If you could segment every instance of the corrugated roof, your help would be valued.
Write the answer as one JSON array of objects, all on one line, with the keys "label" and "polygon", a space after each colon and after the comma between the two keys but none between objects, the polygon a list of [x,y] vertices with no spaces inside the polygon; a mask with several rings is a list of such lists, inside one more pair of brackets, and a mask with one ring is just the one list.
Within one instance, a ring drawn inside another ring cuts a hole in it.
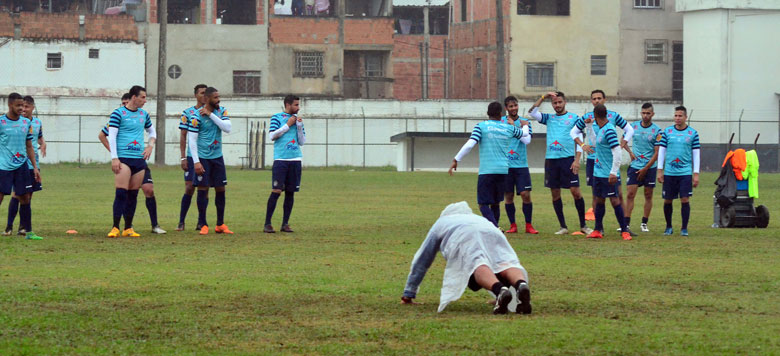
[{"label": "corrugated roof", "polygon": [[[393,0],[393,6],[416,6],[420,7],[429,5],[432,6],[446,6],[449,4],[449,0]],[[427,3],[430,1],[430,4]]]}]

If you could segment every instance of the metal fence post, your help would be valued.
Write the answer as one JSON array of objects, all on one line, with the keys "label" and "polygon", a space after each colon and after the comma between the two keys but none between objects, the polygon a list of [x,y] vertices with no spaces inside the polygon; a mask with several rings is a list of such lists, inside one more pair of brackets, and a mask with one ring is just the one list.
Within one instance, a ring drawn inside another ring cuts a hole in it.
[{"label": "metal fence post", "polygon": [[79,115],[78,134],[79,138],[78,143],[78,167],[81,168],[81,159],[82,161],[81,153],[82,133],[82,117],[83,116]]}]

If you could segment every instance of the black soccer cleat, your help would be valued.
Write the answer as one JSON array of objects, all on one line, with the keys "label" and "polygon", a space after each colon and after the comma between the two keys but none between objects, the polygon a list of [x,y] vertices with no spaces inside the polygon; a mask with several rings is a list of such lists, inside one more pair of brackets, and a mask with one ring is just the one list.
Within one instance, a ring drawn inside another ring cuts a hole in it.
[{"label": "black soccer cleat", "polygon": [[285,224],[281,227],[280,231],[290,233],[294,232],[291,228],[289,224]]},{"label": "black soccer cleat", "polygon": [[530,293],[530,289],[527,283],[520,283],[518,291],[517,289],[518,304],[516,309],[516,313],[521,314],[532,314],[532,307],[530,301],[531,298]]},{"label": "black soccer cleat", "polygon": [[271,224],[268,224],[264,226],[263,232],[268,233],[274,233],[276,232]]},{"label": "black soccer cleat", "polygon": [[506,287],[502,287],[500,292],[496,298],[495,305],[493,310],[493,314],[506,314],[508,310],[508,306],[512,299],[511,291]]}]

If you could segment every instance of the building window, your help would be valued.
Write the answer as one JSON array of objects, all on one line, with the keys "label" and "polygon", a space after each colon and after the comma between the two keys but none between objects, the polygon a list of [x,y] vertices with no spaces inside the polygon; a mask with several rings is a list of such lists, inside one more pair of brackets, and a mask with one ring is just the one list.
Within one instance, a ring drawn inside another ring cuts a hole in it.
[{"label": "building window", "polygon": [[201,10],[200,6],[201,4],[200,0],[169,0],[167,3],[168,10],[167,17],[167,23],[172,24],[196,24],[200,23]]},{"label": "building window", "polygon": [[295,52],[295,76],[302,77],[323,77],[323,52]]},{"label": "building window", "polygon": [[98,59],[99,57],[99,49],[89,49],[89,58],[92,59]]},{"label": "building window", "polygon": [[217,1],[217,24],[234,24],[253,25],[257,24],[257,5],[256,0],[231,0],[223,1]]},{"label": "building window", "polygon": [[558,16],[570,16],[570,0],[517,0],[517,11],[518,15],[535,15]]},{"label": "building window", "polygon": [[476,58],[475,69],[475,74],[477,78],[481,78],[482,77],[483,67],[482,58]]},{"label": "building window", "polygon": [[526,87],[554,87],[554,63],[526,63]]},{"label": "building window", "polygon": [[461,22],[467,22],[467,16],[468,4],[467,0],[461,0],[460,12],[461,14]]},{"label": "building window", "polygon": [[61,53],[47,53],[47,69],[61,69],[63,64],[62,55]]},{"label": "building window", "polygon": [[651,8],[658,9],[662,8],[662,0],[634,0],[634,7],[637,8]]},{"label": "building window", "polygon": [[233,71],[233,94],[261,94],[260,88],[261,76],[261,71]]},{"label": "building window", "polygon": [[389,8],[387,7],[388,3],[393,3],[380,0],[345,0],[345,5],[344,7],[346,16],[363,17],[382,17],[389,16]]},{"label": "building window", "polygon": [[645,63],[666,63],[667,45],[667,40],[645,40]]},{"label": "building window", "polygon": [[384,62],[382,54],[365,54],[365,77],[384,77]]},{"label": "building window", "polygon": [[606,55],[591,55],[591,75],[607,75],[607,66]]},{"label": "building window", "polygon": [[180,66],[175,64],[170,66],[169,67],[167,71],[168,75],[171,79],[178,79],[181,75],[182,74],[182,70]]},{"label": "building window", "polygon": [[336,9],[338,9],[338,0],[323,1],[319,0],[313,1],[309,0],[305,1],[301,0],[273,0],[273,14],[277,16],[307,16],[330,17],[335,16]]}]

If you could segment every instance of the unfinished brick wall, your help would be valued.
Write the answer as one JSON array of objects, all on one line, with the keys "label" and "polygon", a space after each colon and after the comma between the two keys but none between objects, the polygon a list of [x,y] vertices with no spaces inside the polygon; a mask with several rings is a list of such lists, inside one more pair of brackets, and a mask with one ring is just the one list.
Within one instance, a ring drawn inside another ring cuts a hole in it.
[{"label": "unfinished brick wall", "polygon": [[[394,39],[394,47],[392,55],[392,60],[394,81],[393,88],[394,97],[399,100],[417,100],[422,99],[422,87],[423,79],[421,75],[424,64],[421,64],[420,45],[424,40],[424,35],[396,35]],[[448,38],[444,36],[431,36],[429,47],[428,80],[428,99],[440,99],[446,97],[445,88],[445,44]]]},{"label": "unfinished brick wall", "polygon": [[344,20],[344,40],[345,44],[360,44],[383,45],[393,45],[394,23],[394,18],[371,18],[351,19],[349,18]]},{"label": "unfinished brick wall", "polygon": [[[42,13],[22,12],[18,16],[5,13],[0,14],[0,36],[14,37],[14,24],[19,24],[21,28],[21,37],[27,39],[79,39],[79,15],[66,13]],[[103,15],[89,14],[84,16],[85,40],[132,41],[138,41],[138,29],[132,16],[126,15]]]},{"label": "unfinished brick wall", "polygon": [[269,19],[269,42],[274,43],[299,44],[338,44],[338,19],[327,17],[302,17],[276,16]]}]

